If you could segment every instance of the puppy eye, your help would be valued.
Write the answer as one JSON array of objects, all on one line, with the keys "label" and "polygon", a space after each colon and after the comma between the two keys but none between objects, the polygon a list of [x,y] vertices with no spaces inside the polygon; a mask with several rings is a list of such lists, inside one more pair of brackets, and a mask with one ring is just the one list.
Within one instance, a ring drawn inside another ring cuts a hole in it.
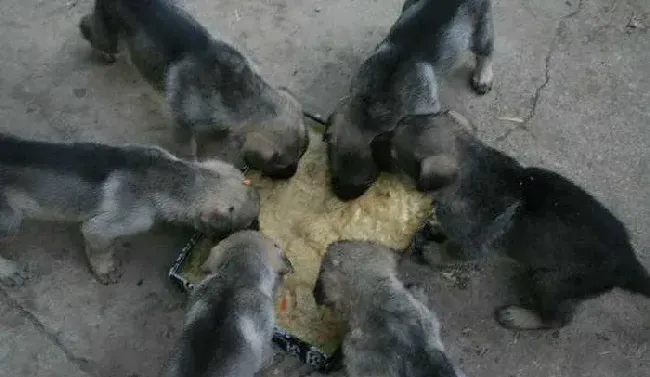
[{"label": "puppy eye", "polygon": [[230,206],[232,207],[229,207],[228,211],[230,212],[228,213],[233,213],[234,209],[234,207]]}]

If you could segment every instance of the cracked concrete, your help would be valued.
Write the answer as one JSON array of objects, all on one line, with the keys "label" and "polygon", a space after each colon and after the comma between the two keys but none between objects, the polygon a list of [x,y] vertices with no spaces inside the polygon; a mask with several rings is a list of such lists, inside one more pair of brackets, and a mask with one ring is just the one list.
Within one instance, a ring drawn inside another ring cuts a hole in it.
[{"label": "cracked concrete", "polygon": [[494,139],[494,142],[498,143],[502,142],[509,137],[512,132],[518,130],[528,131],[527,127],[530,121],[534,118],[542,91],[545,89],[551,79],[551,60],[557,46],[557,39],[559,36],[564,25],[564,22],[579,14],[582,8],[584,0],[579,0],[575,10],[569,13],[558,20],[556,31],[553,38],[550,42],[550,46],[547,54],[544,60],[544,81],[536,88],[531,101],[530,109],[527,115],[520,120],[518,126],[509,129],[501,136]]},{"label": "cracked concrete", "polygon": [[[474,121],[481,138],[527,163],[552,168],[572,178],[605,203],[629,228],[643,264],[650,267],[650,129],[650,4],[645,0],[495,0],[495,89],[483,97],[474,96],[467,86],[470,67],[462,67],[442,85],[442,100]],[[26,264],[33,276],[25,287],[3,288],[0,294],[0,377],[49,376],[149,377],[157,375],[177,335],[183,316],[184,295],[166,278],[167,270],[184,239],[180,231],[166,227],[125,241],[121,256],[126,268],[121,283],[106,288],[90,277],[77,230],[73,225],[28,222],[20,234],[0,248],[2,255]],[[111,143],[151,142],[170,147],[169,130],[159,96],[148,89],[122,56],[112,67],[99,65],[88,58],[88,47],[77,34],[77,19],[91,7],[91,1],[4,0],[0,20],[4,37],[0,42],[0,98],[1,130],[26,137],[54,140],[97,140]],[[501,264],[491,261],[469,270],[442,274],[415,266],[404,266],[404,279],[422,281],[443,324],[444,341],[452,357],[460,360],[468,376],[638,377],[650,375],[650,301],[617,291],[583,305],[573,325],[558,332],[516,333],[495,326],[491,310],[509,299],[508,283]],[[401,9],[401,0],[269,0],[255,1],[213,0],[184,0],[205,26],[245,49],[273,84],[285,85],[298,94],[308,110],[326,115],[347,90],[351,76],[384,34]],[[316,376],[293,358],[279,353],[274,364],[261,375]]]},{"label": "cracked concrete", "polygon": [[[22,306],[6,292],[0,288],[0,297],[2,297],[2,306],[5,306],[2,311],[7,312],[11,315],[22,317],[24,325],[30,324],[39,335],[49,340],[53,346],[52,348],[58,348],[63,354],[66,360],[72,364],[78,369],[83,372],[93,374],[93,370],[94,366],[92,361],[84,358],[80,358],[75,356],[58,337],[57,335],[48,331],[43,323],[38,320],[39,319]],[[13,328],[9,330],[16,330]]]}]

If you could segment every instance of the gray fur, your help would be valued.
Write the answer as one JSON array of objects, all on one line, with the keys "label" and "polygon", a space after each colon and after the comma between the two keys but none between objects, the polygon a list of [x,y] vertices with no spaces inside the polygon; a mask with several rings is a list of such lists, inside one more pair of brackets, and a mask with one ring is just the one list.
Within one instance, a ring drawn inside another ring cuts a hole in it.
[{"label": "gray fur", "polygon": [[[611,212],[583,189],[557,173],[541,168],[522,166],[513,158],[483,143],[452,115],[445,112],[435,115],[414,116],[404,119],[392,138],[392,155],[399,169],[414,178],[420,190],[435,192],[435,220],[428,220],[414,236],[409,249],[420,258],[424,251],[436,249],[437,245],[444,244],[446,257],[452,261],[466,260],[501,251],[523,267],[523,273],[518,281],[519,295],[525,299],[515,305],[506,305],[495,310],[496,320],[504,327],[523,330],[558,328],[570,323],[577,304],[586,299],[598,297],[616,287],[650,297],[650,275],[638,260],[625,227]],[[430,163],[431,159],[446,162],[442,164]]]},{"label": "gray fur", "polygon": [[313,292],[317,304],[329,306],[340,312],[348,327],[343,343],[340,362],[344,365],[349,377],[459,377],[464,376],[458,367],[454,366],[446,354],[440,335],[440,325],[436,314],[428,309],[426,305],[407,290],[397,276],[396,267],[396,255],[390,248],[368,241],[341,240],[328,245]]},{"label": "gray fur", "polygon": [[276,178],[288,178],[296,172],[299,161],[309,145],[309,135],[302,118],[302,106],[285,88],[274,88],[263,79],[249,60],[233,46],[210,35],[208,31],[178,4],[171,0],[96,0],[93,11],[82,18],[79,26],[83,38],[89,41],[94,49],[101,52],[113,62],[119,36],[125,39],[132,62],[147,81],[155,88],[166,93],[167,102],[174,120],[174,134],[178,141],[189,144],[195,158],[203,154],[204,140],[212,139],[225,148],[234,149],[237,153],[225,153],[221,156],[233,156],[229,162],[241,168],[248,166]]},{"label": "gray fur", "polygon": [[[194,227],[206,232],[224,236],[236,230],[258,226],[259,206],[259,195],[255,189],[246,184],[244,175],[231,165],[217,160],[198,162],[181,160],[159,147],[139,145],[112,146],[96,143],[60,143],[26,140],[2,134],[0,140],[0,236],[7,237],[17,232],[24,219],[80,222],[91,268],[101,283],[107,284],[116,282],[120,274],[119,264],[113,257],[115,242],[119,237],[145,232],[158,221],[166,221]],[[7,283],[20,283],[19,274],[3,261],[0,265],[0,277]]]},{"label": "gray fur", "polygon": [[212,376],[251,377],[270,361],[272,354],[271,348],[274,320],[274,300],[285,275],[292,272],[293,268],[282,250],[269,238],[256,231],[241,231],[224,239],[212,250],[209,258],[203,267],[208,274],[190,295],[184,328],[161,375],[165,377],[207,377]]},{"label": "gray fur", "polygon": [[341,101],[328,120],[329,125],[325,134],[327,145],[332,190],[341,200],[350,200],[361,196],[375,181],[380,170],[386,170],[386,164],[379,159],[388,153],[381,138],[389,138],[401,119],[406,116],[441,111],[438,92],[439,81],[455,64],[463,53],[472,50],[478,61],[470,81],[473,89],[481,95],[491,90],[493,80],[492,61],[494,35],[490,0],[406,0],[402,13],[390,30],[388,35],[362,65],[351,85],[349,97]]}]

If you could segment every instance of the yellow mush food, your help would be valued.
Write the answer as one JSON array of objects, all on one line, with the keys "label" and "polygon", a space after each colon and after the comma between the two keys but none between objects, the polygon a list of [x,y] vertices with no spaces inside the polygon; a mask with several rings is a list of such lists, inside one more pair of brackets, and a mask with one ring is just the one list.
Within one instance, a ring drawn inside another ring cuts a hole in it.
[{"label": "yellow mush food", "polygon": [[[360,198],[347,202],[340,202],[330,190],[325,148],[320,135],[313,133],[309,149],[301,160],[299,169],[293,178],[283,181],[274,181],[261,177],[256,173],[249,173],[252,184],[259,189],[261,198],[260,230],[283,247],[295,268],[295,273],[287,276],[276,304],[276,324],[291,334],[330,354],[339,346],[343,333],[342,324],[334,313],[316,305],[311,294],[323,253],[329,244],[340,239],[360,239],[373,240],[398,249],[405,248],[418,227],[430,214],[432,209],[431,198],[415,190],[412,184],[401,182],[396,175],[381,174],[376,183]],[[184,271],[185,276],[193,282],[201,278],[198,268],[209,252],[210,245],[197,246]]]}]

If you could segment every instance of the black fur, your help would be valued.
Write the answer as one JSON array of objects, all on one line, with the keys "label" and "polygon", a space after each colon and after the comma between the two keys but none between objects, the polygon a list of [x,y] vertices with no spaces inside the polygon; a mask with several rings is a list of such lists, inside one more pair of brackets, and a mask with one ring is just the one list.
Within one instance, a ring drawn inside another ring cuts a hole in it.
[{"label": "black fur", "polygon": [[[436,189],[435,217],[454,246],[463,253],[459,258],[472,258],[499,249],[525,267],[524,288],[532,303],[499,308],[495,314],[502,325],[514,328],[522,328],[509,315],[512,310],[529,310],[540,318],[539,328],[561,327],[570,322],[575,305],[584,299],[596,297],[617,287],[650,297],[650,277],[637,258],[626,229],[616,216],[591,195],[562,175],[542,168],[521,166],[515,159],[483,143],[457,124],[451,123],[440,116],[410,117],[393,137],[393,145],[397,164],[417,180],[425,178],[413,173],[409,166],[417,165],[428,156],[449,156],[457,161],[460,171],[452,183]],[[446,241],[437,227],[423,226],[414,237],[410,248],[418,253]]]},{"label": "black fur", "polygon": [[[208,30],[195,20],[192,16],[169,1],[162,0],[138,0],[136,1],[119,1],[119,4],[129,11],[134,19],[138,19],[138,25],[147,35],[155,37],[159,49],[165,51],[170,61],[180,60],[187,53],[205,51],[212,42]],[[136,32],[130,26],[125,29],[130,33]]]}]

